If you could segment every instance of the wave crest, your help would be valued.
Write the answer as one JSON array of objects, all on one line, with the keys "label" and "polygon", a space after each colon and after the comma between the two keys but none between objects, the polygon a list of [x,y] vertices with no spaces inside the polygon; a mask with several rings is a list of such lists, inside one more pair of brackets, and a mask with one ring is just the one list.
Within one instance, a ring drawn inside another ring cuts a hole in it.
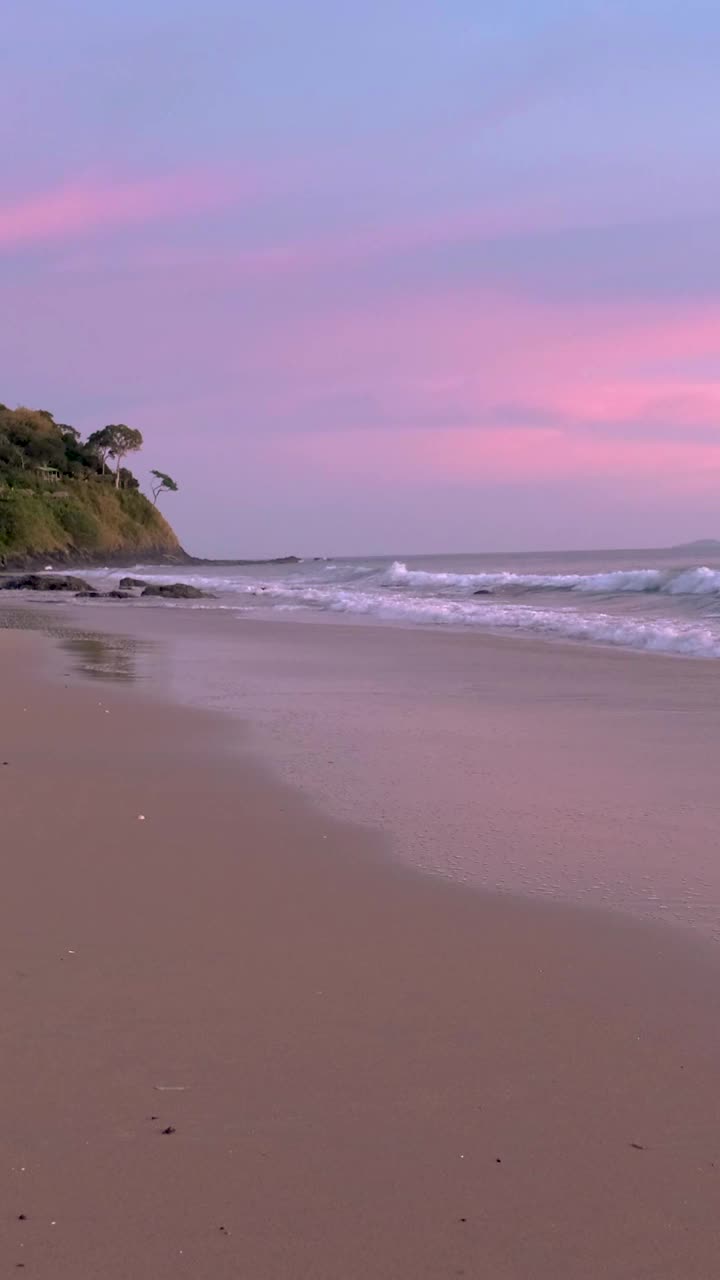
[{"label": "wave crest", "polygon": [[535,608],[529,605],[441,599],[436,597],[388,595],[380,592],[308,587],[292,588],[278,586],[268,588],[268,594],[287,601],[290,597],[296,606],[319,609],[325,612],[366,616],[382,621],[416,625],[473,628],[492,632],[508,630],[560,639],[591,642],[651,652],[710,658],[720,658],[720,637],[704,625],[663,618],[648,620],[616,616],[605,613],[584,614],[567,609]]},{"label": "wave crest", "polygon": [[381,586],[443,591],[471,591],[481,589],[493,591],[540,591],[570,591],[587,594],[610,595],[618,593],[662,593],[674,595],[697,595],[720,594],[720,572],[702,565],[678,571],[665,571],[649,568],[610,571],[596,574],[525,574],[506,571],[462,574],[409,569],[402,561],[394,561],[379,579]]}]

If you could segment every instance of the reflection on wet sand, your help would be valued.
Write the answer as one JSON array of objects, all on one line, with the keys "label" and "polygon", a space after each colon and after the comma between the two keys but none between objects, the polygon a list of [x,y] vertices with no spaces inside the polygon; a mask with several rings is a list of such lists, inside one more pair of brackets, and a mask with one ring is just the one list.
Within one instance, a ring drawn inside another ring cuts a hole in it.
[{"label": "reflection on wet sand", "polygon": [[59,640],[61,649],[72,657],[71,671],[87,678],[120,682],[135,682],[144,678],[139,659],[153,648],[152,642],[125,635],[106,634],[93,632],[81,632],[70,626],[57,623],[32,609],[13,608],[0,611],[0,628],[38,631]]},{"label": "reflection on wet sand", "polygon": [[117,681],[136,681],[140,676],[138,669],[138,652],[141,647],[132,637],[92,635],[67,636],[61,639],[61,646],[74,660],[74,669],[87,677]]}]

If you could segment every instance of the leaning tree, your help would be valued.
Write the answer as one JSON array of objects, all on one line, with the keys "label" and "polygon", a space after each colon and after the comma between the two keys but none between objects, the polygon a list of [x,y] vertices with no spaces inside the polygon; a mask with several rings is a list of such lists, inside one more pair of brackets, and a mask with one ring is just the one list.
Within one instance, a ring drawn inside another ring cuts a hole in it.
[{"label": "leaning tree", "polygon": [[151,486],[153,498],[153,503],[157,506],[157,500],[161,493],[166,492],[178,492],[178,484],[167,474],[157,470],[152,470],[151,474],[154,479]]}]

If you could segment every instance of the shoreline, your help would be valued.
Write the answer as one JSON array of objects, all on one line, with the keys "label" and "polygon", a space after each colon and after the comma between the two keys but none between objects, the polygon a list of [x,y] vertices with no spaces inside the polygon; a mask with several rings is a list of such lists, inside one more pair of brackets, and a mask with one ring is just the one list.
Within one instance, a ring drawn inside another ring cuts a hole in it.
[{"label": "shoreline", "polygon": [[58,664],[46,638],[5,631],[0,632],[5,890],[0,906],[3,988],[2,1199],[7,1208],[5,1265],[50,1280],[101,1274],[109,1280],[221,1277],[411,1280],[449,1275],[576,1280],[656,1278],[706,1280],[717,1257],[716,1186],[720,1156],[711,1124],[720,1056],[717,1010],[720,951],[665,927],[557,905],[473,893],[394,866],[372,832],[337,822],[268,775],[218,716],[143,699],[135,689],[49,680],[42,672]]},{"label": "shoreline", "polygon": [[65,627],[85,637],[71,642],[72,662],[99,676],[110,672],[154,696],[221,713],[243,735],[250,731],[252,750],[281,779],[313,798],[322,810],[343,821],[358,822],[391,838],[393,856],[404,865],[481,888],[627,912],[634,917],[662,919],[720,940],[720,869],[714,856],[720,807],[713,761],[720,725],[713,666],[656,655],[514,637],[475,636],[428,630],[238,617],[232,612],[161,607],[124,610],[120,605],[73,607],[56,602],[6,610],[4,615],[51,632]]},{"label": "shoreline", "polygon": [[[131,614],[157,616],[178,614],[183,619],[194,612],[214,618],[224,611],[241,627],[325,629],[331,632],[338,629],[439,637],[462,644],[470,642],[479,648],[514,647],[528,652],[548,650],[566,654],[597,655],[602,658],[662,665],[667,663],[713,668],[719,660],[717,656],[701,653],[640,648],[598,639],[585,640],[566,635],[505,629],[441,628],[437,624],[385,619],[371,615],[353,614],[311,613],[289,616],[279,611],[268,616],[257,613],[245,614],[238,608],[217,611],[181,598],[135,597],[115,601],[100,594],[96,599],[81,600],[82,613],[66,617],[67,631],[98,631],[110,636],[133,631],[122,624]],[[7,625],[2,618],[14,614],[43,619],[45,607],[60,609],[73,607],[78,597],[68,593],[16,592],[16,598],[0,601],[0,630],[47,630],[31,621]],[[96,628],[83,625],[97,620]]]},{"label": "shoreline", "polygon": [[181,547],[176,551],[168,551],[161,548],[140,550],[134,553],[130,551],[103,552],[89,551],[84,556],[75,549],[69,552],[57,551],[46,553],[30,553],[0,557],[0,578],[13,576],[20,572],[40,572],[60,569],[70,574],[80,574],[84,571],[131,568],[141,563],[149,563],[156,567],[176,568],[205,567],[251,567],[296,564],[302,562],[302,558],[293,555],[256,560],[240,559],[208,559],[194,556]]},{"label": "shoreline", "polygon": [[[230,611],[240,619],[377,628],[464,636],[479,640],[519,639],[530,643],[553,644],[569,650],[578,648],[651,657],[693,658],[716,662],[720,656],[720,636],[711,631],[714,614],[685,608],[666,616],[657,612],[658,599],[669,609],[673,600],[698,602],[720,590],[720,567],[712,570],[702,566],[674,566],[674,583],[661,590],[659,576],[671,569],[622,570],[586,577],[596,583],[594,589],[582,595],[560,587],[561,605],[551,589],[558,576],[548,578],[546,591],[539,590],[534,602],[485,587],[471,594],[486,597],[480,607],[465,613],[473,597],[424,594],[420,583],[420,595],[383,594],[386,583],[380,582],[380,593],[366,599],[360,591],[357,599],[339,582],[339,598],[332,597],[333,584],[310,578],[305,584],[309,595],[298,597],[300,577],[269,585],[261,581],[253,589],[246,575],[239,590],[224,578],[200,577],[189,583],[177,583],[178,574],[192,577],[203,561],[188,562],[186,574],[168,564],[134,565],[134,571],[145,575],[143,584],[199,588],[198,596],[207,595],[207,603],[196,606],[210,613]],[[107,606],[113,593],[101,589],[116,586],[121,566],[87,566],[86,595],[96,595],[94,608]],[[226,568],[252,569],[297,569],[304,563],[293,556],[269,561],[227,562]],[[632,599],[634,591],[646,598],[645,614],[616,608],[619,600]],[[606,579],[616,577],[627,582],[612,599],[607,612],[597,606],[606,592],[613,594]],[[651,586],[631,586],[638,573],[654,576]],[[149,602],[130,596],[127,602],[135,609],[151,607]],[[42,597],[40,588],[27,593],[16,587],[20,596]],[[585,611],[566,607],[572,594],[574,605],[582,601]],[[393,565],[411,580],[413,572],[403,565]],[[222,562],[207,562],[207,572],[222,567]],[[490,574],[468,575],[485,581]],[[371,574],[379,567],[359,566]],[[419,571],[423,580],[434,575]]]}]

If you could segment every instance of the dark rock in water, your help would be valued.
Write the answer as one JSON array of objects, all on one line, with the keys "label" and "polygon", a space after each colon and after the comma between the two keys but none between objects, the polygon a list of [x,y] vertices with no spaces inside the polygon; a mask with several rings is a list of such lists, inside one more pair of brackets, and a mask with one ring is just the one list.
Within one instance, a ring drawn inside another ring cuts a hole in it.
[{"label": "dark rock in water", "polygon": [[87,592],[93,591],[90,584],[81,578],[61,575],[49,577],[37,574],[28,574],[17,577],[0,580],[0,589],[12,590]]},{"label": "dark rock in water", "polygon": [[473,592],[473,596],[478,596],[491,595],[493,591],[489,588],[479,588]]},{"label": "dark rock in water", "polygon": [[87,598],[108,600],[119,599],[123,600],[135,598],[132,593],[125,591],[115,590],[105,593],[95,590],[82,591],[77,593],[77,598]]},{"label": "dark rock in water", "polygon": [[[185,555],[184,563],[191,564],[195,566],[211,566],[215,567],[276,565],[297,564],[302,562],[301,558],[293,555],[268,559],[215,559],[192,557]],[[168,562],[166,557],[162,563]],[[183,563],[179,559],[175,563]],[[328,557],[320,557],[326,560]],[[160,563],[156,559],[155,563]]]},{"label": "dark rock in water", "polygon": [[147,585],[146,581],[129,576],[120,579],[119,584],[119,588],[122,590],[141,589]]},{"label": "dark rock in water", "polygon": [[148,596],[172,599],[214,598],[211,594],[191,585],[182,583],[147,585],[142,592],[143,598]]}]

